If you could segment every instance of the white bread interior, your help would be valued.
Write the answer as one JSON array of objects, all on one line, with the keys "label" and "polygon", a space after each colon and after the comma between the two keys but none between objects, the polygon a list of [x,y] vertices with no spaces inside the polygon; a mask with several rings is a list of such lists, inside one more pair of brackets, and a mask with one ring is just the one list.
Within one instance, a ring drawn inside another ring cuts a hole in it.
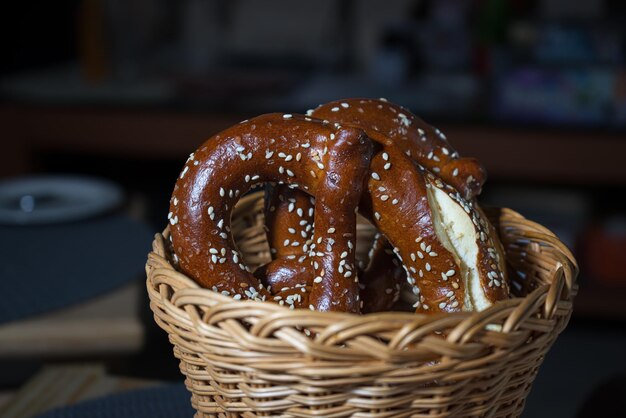
[{"label": "white bread interior", "polygon": [[478,256],[478,237],[476,229],[470,216],[459,203],[454,200],[444,191],[432,184],[428,189],[427,195],[430,205],[436,234],[443,245],[454,257],[460,270],[465,285],[464,310],[469,311],[481,311],[491,306],[491,302],[486,298],[482,287],[479,269],[477,268]]}]

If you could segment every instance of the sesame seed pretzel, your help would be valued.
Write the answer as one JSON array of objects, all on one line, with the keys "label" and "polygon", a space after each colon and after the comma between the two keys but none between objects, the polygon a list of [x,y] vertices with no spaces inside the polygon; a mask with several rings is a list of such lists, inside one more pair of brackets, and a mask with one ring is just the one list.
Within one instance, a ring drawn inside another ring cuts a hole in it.
[{"label": "sesame seed pretzel", "polygon": [[[363,190],[372,151],[372,144],[360,129],[328,124],[304,116],[285,114],[269,114],[245,121],[218,134],[206,141],[187,161],[174,188],[169,214],[173,247],[179,261],[179,268],[203,286],[238,299],[244,297],[257,300],[269,300],[274,297],[261,281],[256,278],[243,263],[230,233],[230,219],[233,207],[241,196],[255,184],[268,182],[293,185],[316,197],[314,220],[318,228],[314,235],[315,252],[314,277],[308,299],[293,295],[290,299],[297,307],[308,301],[309,309],[358,312],[359,308],[354,249],[356,230],[356,208]],[[332,251],[323,251],[329,245]]]},{"label": "sesame seed pretzel", "polygon": [[[471,198],[480,190],[485,176],[480,166],[451,152],[443,135],[434,131],[442,145],[433,145],[422,139],[425,128],[407,129],[418,119],[389,104],[395,117],[391,128],[385,128],[389,115],[377,121],[347,115],[342,124],[328,122],[353,105],[359,115],[367,112],[361,105],[368,103],[380,113],[385,104],[362,100],[330,104],[311,112],[315,118],[276,114],[261,116],[228,129],[209,140],[188,160],[176,185],[171,204],[170,219],[174,251],[178,256],[180,268],[204,286],[236,298],[273,299],[293,307],[308,306],[312,309],[358,312],[361,307],[360,293],[371,300],[376,294],[376,282],[364,279],[360,290],[354,256],[356,209],[369,219],[392,245],[418,298],[415,307],[422,312],[458,311],[484,308],[494,301],[508,297],[500,248],[493,230]],[[286,190],[278,191],[274,215],[268,216],[270,225],[280,219],[287,219],[276,224],[269,236],[275,259],[253,276],[241,261],[229,233],[230,213],[237,199],[254,184],[261,182],[287,184],[315,197],[315,204],[296,190],[285,198]],[[300,209],[314,219],[313,239],[302,236],[302,242],[287,238],[281,243],[283,232],[299,231],[291,223],[311,220],[290,218]],[[383,284],[388,301],[397,298],[394,281]],[[454,236],[454,221],[462,224],[464,237]],[[368,268],[373,278],[386,268]],[[417,141],[407,138],[412,131],[418,131]],[[451,180],[459,189],[441,180],[445,177]],[[322,121],[326,107],[332,115]],[[365,305],[364,312],[376,310]],[[295,207],[300,198],[303,208]],[[373,253],[384,251],[384,244]]]},{"label": "sesame seed pretzel", "polygon": [[[360,203],[363,209],[372,211],[374,224],[394,245],[394,251],[400,258],[414,293],[419,297],[415,305],[418,311],[428,312],[470,310],[482,310],[495,301],[507,298],[509,291],[505,272],[503,251],[495,231],[476,203],[475,196],[479,194],[487,175],[479,162],[472,158],[460,158],[458,152],[451,147],[443,133],[427,124],[402,107],[380,99],[349,99],[327,103],[307,112],[309,116],[363,129],[368,136],[382,146],[371,159],[371,177],[368,186],[370,201]],[[454,221],[465,221],[464,233],[472,238],[464,241],[454,235]],[[460,209],[466,213],[453,219],[442,219],[442,213]],[[394,215],[388,212],[395,207],[405,207],[407,212]],[[403,223],[407,218],[417,219],[417,224]],[[404,184],[402,190],[391,189],[399,182]],[[414,190],[417,203],[406,193]],[[439,207],[440,200],[446,205],[446,211]],[[406,237],[413,237],[416,242],[410,243]]]},{"label": "sesame seed pretzel", "polygon": [[[401,235],[394,241],[394,252],[402,259],[407,278],[418,299],[415,306],[419,311],[429,312],[483,309],[493,301],[509,297],[501,247],[493,229],[477,206],[474,198],[480,191],[486,177],[484,169],[474,158],[463,158],[451,147],[443,133],[427,124],[407,110],[384,100],[360,99],[349,99],[328,103],[306,113],[311,116],[331,122],[361,128],[378,144],[372,164],[382,166],[381,170],[371,172],[369,195],[378,197],[381,201],[365,201],[361,208],[382,207],[368,214],[373,223],[381,230],[390,230],[392,235],[407,228],[407,224],[389,223],[382,219],[388,211],[387,207],[414,201],[408,196],[394,199],[396,193],[380,184],[389,180],[381,178],[391,171],[399,172],[407,190],[413,190],[423,202],[423,210],[414,212],[422,221],[419,229],[408,235],[416,238],[415,243],[406,243]],[[398,298],[399,280],[402,276],[384,238],[375,241],[370,254],[370,267],[360,274],[363,312],[369,312],[388,309]],[[429,189],[442,191],[466,212],[472,224],[469,233],[474,233],[477,248],[469,266],[463,264],[462,256],[441,230],[443,221],[430,206],[437,203],[434,197],[429,198]],[[270,225],[274,234],[281,235],[281,223]],[[301,198],[304,211],[310,210],[305,198]],[[392,160],[398,162],[402,167],[393,167]],[[393,219],[406,219],[401,213]],[[305,260],[306,254],[300,254],[299,261]],[[421,179],[406,173],[416,173]]]}]

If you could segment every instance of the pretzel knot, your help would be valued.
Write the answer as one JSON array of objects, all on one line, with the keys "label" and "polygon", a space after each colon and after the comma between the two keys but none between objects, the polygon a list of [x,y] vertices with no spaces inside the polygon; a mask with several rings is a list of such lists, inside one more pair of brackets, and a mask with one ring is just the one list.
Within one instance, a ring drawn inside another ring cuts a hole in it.
[{"label": "pretzel knot", "polygon": [[[371,312],[388,309],[399,299],[401,286],[409,286],[414,295],[414,307],[421,312],[432,312],[483,309],[495,301],[509,297],[501,247],[493,229],[475,203],[485,178],[484,171],[475,160],[459,158],[442,133],[430,127],[404,109],[381,100],[353,99],[324,105],[303,115],[269,114],[245,121],[210,138],[188,159],[175,186],[170,205],[171,240],[181,270],[202,286],[235,298],[273,301],[290,307],[326,311]],[[252,272],[244,263],[230,233],[231,213],[238,199],[254,186],[267,183],[265,202],[266,229],[273,261]],[[367,265],[357,265],[355,257],[357,211],[378,229]]]}]

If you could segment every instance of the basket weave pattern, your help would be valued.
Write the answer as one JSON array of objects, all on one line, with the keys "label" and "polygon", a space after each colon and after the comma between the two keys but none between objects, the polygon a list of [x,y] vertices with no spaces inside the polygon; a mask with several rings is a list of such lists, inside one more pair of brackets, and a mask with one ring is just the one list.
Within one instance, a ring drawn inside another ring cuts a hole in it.
[{"label": "basket weave pattern", "polygon": [[[428,316],[397,312],[362,315],[291,310],[273,303],[237,301],[199,286],[171,266],[166,233],[157,235],[147,265],[147,286],[155,321],[168,333],[198,417],[228,418],[241,417],[516,417],[521,415],[526,397],[546,353],[569,320],[576,291],[577,265],[571,253],[550,231],[510,210],[503,209],[490,214],[505,246],[515,298],[501,302],[482,312]],[[257,194],[243,198],[233,214],[232,231],[244,260],[252,268],[268,261],[269,253],[263,229],[262,197]],[[374,232],[370,225],[359,225],[357,255],[364,256]]]}]

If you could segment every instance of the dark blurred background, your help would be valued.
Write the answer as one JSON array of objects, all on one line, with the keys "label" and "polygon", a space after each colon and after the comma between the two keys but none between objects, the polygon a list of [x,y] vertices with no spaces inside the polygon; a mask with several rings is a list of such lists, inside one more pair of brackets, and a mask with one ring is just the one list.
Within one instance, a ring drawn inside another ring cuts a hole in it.
[{"label": "dark blurred background", "polygon": [[[599,393],[619,394],[611,399],[624,403],[626,366],[626,261],[626,114],[626,2],[615,0],[472,0],[321,0],[304,2],[289,0],[58,0],[3,3],[0,19],[0,181],[6,183],[32,175],[76,175],[112,181],[123,193],[123,202],[98,217],[128,218],[151,233],[165,227],[168,201],[175,179],[188,154],[210,135],[241,120],[270,111],[301,112],[329,100],[352,97],[384,97],[406,107],[443,131],[461,154],[481,159],[490,174],[481,200],[486,205],[508,206],[552,229],[575,253],[583,270],[572,322],[549,356],[530,396],[526,416],[551,417],[596,416]],[[156,380],[179,379],[167,340],[151,321],[144,293],[141,270],[151,237],[146,233],[124,286],[136,286],[127,296],[138,308],[130,310],[137,325],[131,346],[76,351],[1,350],[7,327],[19,331],[22,318],[0,323],[0,389],[10,394],[47,364],[97,360],[117,375]],[[39,226],[5,226],[3,241],[27,228],[37,235]],[[55,314],[45,313],[24,312],[27,322]],[[5,253],[0,262],[10,265]],[[100,301],[107,294],[94,292]]]}]

